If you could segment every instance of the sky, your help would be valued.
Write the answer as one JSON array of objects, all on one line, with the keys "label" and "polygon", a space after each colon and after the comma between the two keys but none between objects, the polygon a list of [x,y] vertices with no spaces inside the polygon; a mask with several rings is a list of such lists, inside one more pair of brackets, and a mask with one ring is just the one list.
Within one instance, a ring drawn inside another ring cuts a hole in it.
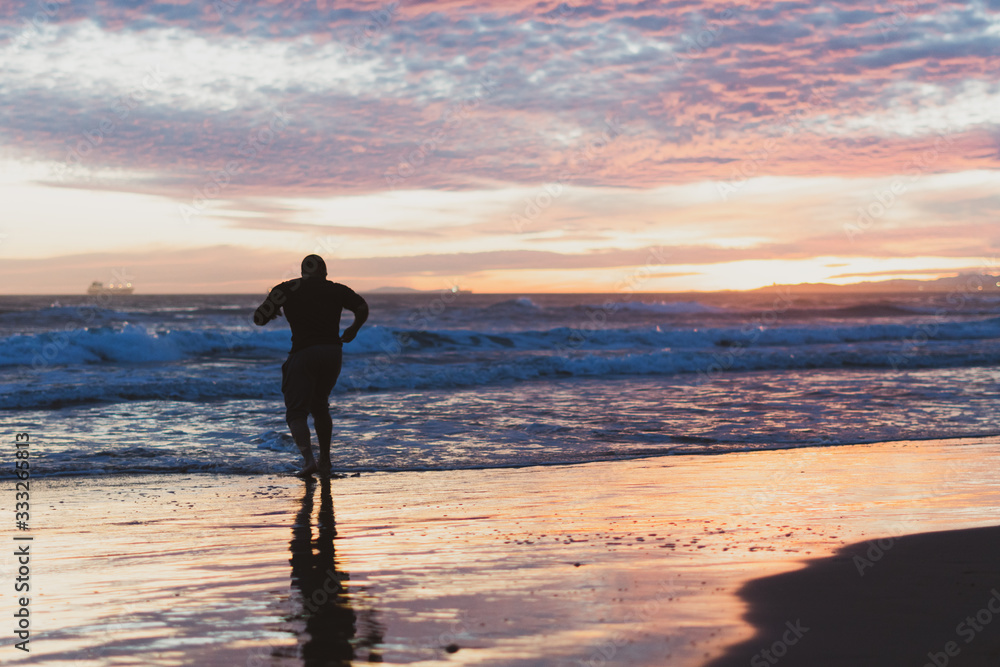
[{"label": "sky", "polygon": [[493,292],[589,292],[745,289],[780,283],[921,279],[997,269],[1000,228],[1000,0],[901,2],[650,2],[290,1],[220,0],[0,2],[0,294],[81,294],[92,281],[135,283],[137,293],[254,293],[295,275],[305,253],[324,256],[332,278],[362,291],[384,286]]}]

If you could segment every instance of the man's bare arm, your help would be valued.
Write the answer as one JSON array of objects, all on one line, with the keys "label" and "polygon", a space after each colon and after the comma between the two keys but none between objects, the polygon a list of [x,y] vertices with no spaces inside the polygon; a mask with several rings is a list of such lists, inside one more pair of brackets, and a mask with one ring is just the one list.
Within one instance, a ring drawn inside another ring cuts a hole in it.
[{"label": "man's bare arm", "polygon": [[275,319],[281,314],[280,307],[284,300],[284,296],[278,289],[272,289],[265,300],[255,311],[253,317],[254,323],[259,326],[263,326]]},{"label": "man's bare arm", "polygon": [[363,302],[355,308],[349,308],[354,315],[354,322],[345,330],[341,336],[342,343],[348,343],[355,339],[358,332],[369,316],[369,310],[367,304]]}]

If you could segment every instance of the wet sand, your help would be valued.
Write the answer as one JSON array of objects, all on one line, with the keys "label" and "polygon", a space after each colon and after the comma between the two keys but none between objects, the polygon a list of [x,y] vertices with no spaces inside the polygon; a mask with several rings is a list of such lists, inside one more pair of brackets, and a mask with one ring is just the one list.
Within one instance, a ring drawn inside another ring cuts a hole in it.
[{"label": "wet sand", "polygon": [[[535,468],[374,474],[309,486],[291,477],[171,476],[37,480],[33,490],[33,633],[30,655],[5,646],[3,659],[20,663],[92,665],[300,665],[315,655],[337,656],[340,662],[426,665],[705,665],[745,641],[752,657],[789,616],[781,590],[751,579],[824,567],[822,559],[851,543],[900,535],[993,525],[1000,516],[1000,445],[979,441],[951,441],[678,457]],[[910,589],[891,559],[911,551],[901,539],[859,582],[895,575],[904,601],[927,594],[916,581]],[[977,594],[992,587],[991,571],[974,569],[966,576]],[[841,622],[831,613],[804,635],[798,648]],[[0,563],[5,580],[12,580],[11,557]],[[987,603],[971,593],[972,613]],[[941,633],[953,633],[961,613]],[[790,648],[780,664],[793,664]],[[951,565],[927,565],[943,573]]]}]

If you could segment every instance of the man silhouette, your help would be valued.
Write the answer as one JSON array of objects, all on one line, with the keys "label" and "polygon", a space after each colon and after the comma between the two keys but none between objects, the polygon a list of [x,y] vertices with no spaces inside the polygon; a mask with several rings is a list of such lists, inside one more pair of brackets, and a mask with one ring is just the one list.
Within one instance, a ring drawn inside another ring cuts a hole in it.
[{"label": "man silhouette", "polygon": [[[317,255],[309,255],[302,260],[300,278],[284,282],[271,289],[267,297],[254,313],[254,324],[263,326],[283,313],[292,331],[292,346],[282,368],[282,387],[286,408],[286,420],[296,445],[304,458],[304,467],[296,475],[307,478],[317,471],[324,475],[330,474],[330,450],[333,424],[329,411],[329,396],[339,376],[342,360],[342,344],[352,341],[368,317],[369,311],[366,301],[347,286],[327,280],[327,269],[324,260]],[[313,455],[307,418],[312,414],[320,455],[318,464]],[[344,307],[354,314],[354,322],[340,335],[340,319]]]}]

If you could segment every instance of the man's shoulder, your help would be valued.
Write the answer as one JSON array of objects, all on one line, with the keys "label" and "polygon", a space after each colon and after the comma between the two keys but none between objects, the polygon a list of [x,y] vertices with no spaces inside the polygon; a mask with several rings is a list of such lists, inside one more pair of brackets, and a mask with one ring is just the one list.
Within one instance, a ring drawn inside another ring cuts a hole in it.
[{"label": "man's shoulder", "polygon": [[287,293],[297,290],[301,283],[301,278],[295,278],[278,284],[272,288],[272,291],[276,290]]},{"label": "man's shoulder", "polygon": [[284,295],[286,298],[297,294],[306,299],[325,298],[336,298],[342,301],[356,302],[363,299],[349,287],[343,284],[325,279],[312,278],[308,279],[296,278],[279,284],[272,289]]}]

